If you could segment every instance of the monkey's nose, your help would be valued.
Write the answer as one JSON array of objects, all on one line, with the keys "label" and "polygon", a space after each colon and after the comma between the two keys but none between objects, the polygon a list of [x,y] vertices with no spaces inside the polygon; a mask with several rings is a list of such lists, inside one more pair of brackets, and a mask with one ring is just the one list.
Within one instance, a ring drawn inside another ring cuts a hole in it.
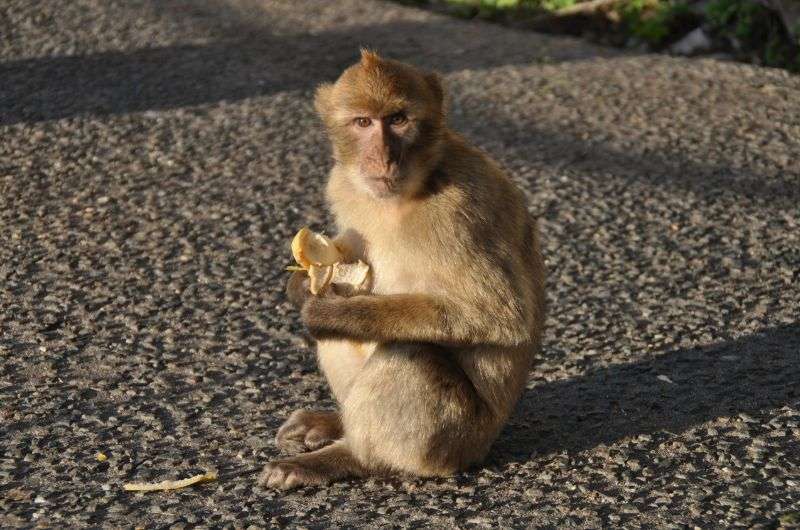
[{"label": "monkey's nose", "polygon": [[395,163],[395,160],[393,156],[391,151],[387,149],[383,154],[382,159],[384,169],[388,172]]}]

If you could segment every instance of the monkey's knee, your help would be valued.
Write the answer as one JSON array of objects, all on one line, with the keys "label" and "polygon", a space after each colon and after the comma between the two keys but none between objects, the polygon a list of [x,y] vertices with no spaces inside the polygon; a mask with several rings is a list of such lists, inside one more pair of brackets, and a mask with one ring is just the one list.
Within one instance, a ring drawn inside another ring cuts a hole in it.
[{"label": "monkey's knee", "polygon": [[463,373],[451,365],[451,361],[439,351],[413,351],[381,356],[376,352],[351,389],[342,409],[344,436],[354,455],[362,464],[372,469],[386,469],[423,476],[447,476],[482,460],[488,450],[491,436],[487,436],[494,427],[472,385]]},{"label": "monkey's knee", "polygon": [[301,409],[292,413],[279,429],[276,436],[276,444],[282,452],[291,454],[305,451],[318,449],[327,445],[342,437],[342,426],[339,413],[331,411],[314,411]]},{"label": "monkey's knee", "polygon": [[377,414],[346,423],[344,438],[352,448],[354,455],[363,466],[376,472],[386,470],[419,476],[449,476],[483,460],[489,445],[484,436],[478,435],[473,431],[474,419],[465,416],[464,422],[457,425],[442,426],[441,418],[434,414],[427,415],[421,414],[413,418],[399,418],[395,421],[383,419]]}]

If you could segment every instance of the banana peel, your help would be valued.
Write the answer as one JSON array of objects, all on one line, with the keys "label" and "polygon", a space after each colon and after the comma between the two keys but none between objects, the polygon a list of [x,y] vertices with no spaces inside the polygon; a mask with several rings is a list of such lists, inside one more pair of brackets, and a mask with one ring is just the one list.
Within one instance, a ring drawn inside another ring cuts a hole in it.
[{"label": "banana peel", "polygon": [[344,291],[357,292],[367,281],[370,269],[369,265],[360,260],[352,263],[344,263],[344,257],[331,239],[322,234],[313,232],[307,227],[303,227],[294,237],[291,244],[291,252],[298,266],[289,266],[286,270],[305,270],[309,276],[309,287],[312,294],[316,295],[323,294],[332,285]]},{"label": "banana peel", "polygon": [[127,483],[122,486],[125,491],[136,491],[140,492],[161,491],[180,489],[199,483],[217,480],[217,473],[213,471],[180,480],[167,480],[156,483]]}]

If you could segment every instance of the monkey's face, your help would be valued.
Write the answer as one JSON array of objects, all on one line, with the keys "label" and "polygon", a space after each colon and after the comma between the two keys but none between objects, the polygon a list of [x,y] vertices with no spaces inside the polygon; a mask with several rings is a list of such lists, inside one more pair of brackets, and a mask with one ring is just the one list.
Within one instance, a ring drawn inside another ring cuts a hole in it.
[{"label": "monkey's face", "polygon": [[388,197],[402,192],[404,187],[410,185],[409,179],[408,154],[414,143],[417,128],[403,108],[388,115],[378,115],[371,113],[354,117],[349,127],[354,149],[351,172],[351,176],[360,187],[377,197]]},{"label": "monkey's face", "polygon": [[361,62],[347,69],[335,84],[321,86],[317,92],[315,103],[327,126],[337,164],[342,166],[356,188],[375,197],[382,198],[413,195],[419,190],[428,174],[426,170],[438,155],[441,131],[443,127],[442,90],[437,76],[424,73],[410,66],[381,58],[368,52],[362,52]]}]

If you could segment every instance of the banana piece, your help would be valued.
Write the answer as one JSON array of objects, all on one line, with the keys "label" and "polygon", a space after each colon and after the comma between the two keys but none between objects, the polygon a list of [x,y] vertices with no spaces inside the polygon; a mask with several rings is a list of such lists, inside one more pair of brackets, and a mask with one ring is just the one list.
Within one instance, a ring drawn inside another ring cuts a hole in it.
[{"label": "banana piece", "polygon": [[330,265],[342,261],[343,257],[331,239],[322,234],[315,233],[307,227],[303,227],[296,235],[291,244],[291,248],[293,256],[298,264],[305,269],[308,270],[311,265],[321,266]]},{"label": "banana piece", "polygon": [[308,227],[304,227],[296,234],[291,244],[292,255],[301,269],[307,271],[310,279],[309,286],[311,293],[315,295],[324,293],[330,285],[337,286],[337,290],[352,294],[364,285],[369,275],[370,266],[360,260],[353,263],[343,263],[344,258],[331,239],[322,234],[311,231]]},{"label": "banana piece", "polygon": [[217,480],[217,473],[212,471],[203,474],[197,475],[181,480],[167,480],[156,483],[129,483],[123,484],[124,491],[139,491],[143,492],[156,491],[164,491],[184,488],[196,484],[204,482]]},{"label": "banana piece", "polygon": [[323,293],[331,281],[333,274],[334,265],[323,265],[319,266],[312,264],[308,269],[308,273],[310,281],[309,286],[311,293],[315,295]]}]

